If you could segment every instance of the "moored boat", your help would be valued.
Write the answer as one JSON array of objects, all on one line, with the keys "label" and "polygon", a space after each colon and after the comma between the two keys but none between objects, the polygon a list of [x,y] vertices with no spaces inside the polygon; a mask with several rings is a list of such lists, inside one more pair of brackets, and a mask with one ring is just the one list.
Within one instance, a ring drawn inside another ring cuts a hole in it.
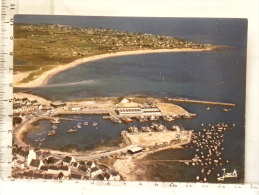
[{"label": "moored boat", "polygon": [[75,129],[70,129],[66,132],[71,133],[78,131]]},{"label": "moored boat", "polygon": [[55,130],[51,130],[53,131],[48,132],[47,136],[48,134],[48,136],[52,136],[57,134],[57,131]]},{"label": "moored boat", "polygon": [[128,117],[126,118],[121,119],[124,120],[122,121],[126,123],[129,122],[133,122],[133,119],[132,119]]}]

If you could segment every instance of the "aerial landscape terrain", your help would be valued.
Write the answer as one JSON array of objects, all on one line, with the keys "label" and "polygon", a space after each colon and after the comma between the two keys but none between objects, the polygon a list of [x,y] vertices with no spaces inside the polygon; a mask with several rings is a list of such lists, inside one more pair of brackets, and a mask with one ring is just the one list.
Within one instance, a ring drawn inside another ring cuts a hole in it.
[{"label": "aerial landscape terrain", "polygon": [[12,174],[14,178],[70,180],[131,181],[237,183],[244,183],[244,128],[246,41],[246,21],[227,19],[198,19],[154,18],[158,27],[148,18],[125,18],[49,16],[38,16],[16,15],[14,27],[14,68],[13,121],[13,149]]}]

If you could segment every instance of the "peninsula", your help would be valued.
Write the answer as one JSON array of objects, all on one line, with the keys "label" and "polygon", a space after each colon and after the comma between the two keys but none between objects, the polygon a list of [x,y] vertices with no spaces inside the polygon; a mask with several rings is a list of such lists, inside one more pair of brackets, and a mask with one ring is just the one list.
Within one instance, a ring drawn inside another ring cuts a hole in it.
[{"label": "peninsula", "polygon": [[15,23],[14,30],[14,87],[37,87],[46,84],[49,78],[50,78],[57,73],[74,67],[80,64],[100,59],[125,55],[133,55],[158,52],[186,52],[210,50],[215,50],[220,46],[213,46],[209,44],[202,44],[190,42],[172,37],[166,36],[160,36],[142,33],[137,33],[114,30],[106,28],[77,28],[64,25],[42,24],[29,24]]}]

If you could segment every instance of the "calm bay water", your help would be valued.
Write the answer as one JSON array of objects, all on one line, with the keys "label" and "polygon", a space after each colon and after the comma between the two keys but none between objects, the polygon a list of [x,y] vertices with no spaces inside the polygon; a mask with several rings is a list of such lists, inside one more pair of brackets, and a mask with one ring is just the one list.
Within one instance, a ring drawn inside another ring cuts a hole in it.
[{"label": "calm bay water", "polygon": [[[33,89],[32,93],[53,100],[60,100],[67,101],[73,99],[91,97],[118,97],[124,95],[136,95],[160,97],[186,97],[192,99],[235,103],[237,105],[229,112],[223,112],[221,106],[210,106],[211,110],[207,110],[205,105],[183,103],[179,105],[191,112],[196,113],[197,117],[193,119],[176,121],[169,124],[180,123],[187,129],[193,129],[198,132],[202,130],[200,123],[215,124],[222,122],[229,124],[236,124],[235,128],[226,133],[224,146],[225,150],[223,156],[231,160],[231,169],[237,169],[241,182],[244,174],[244,135],[245,113],[246,48],[247,20],[229,19],[202,19],[180,18],[130,18],[108,17],[75,17],[53,16],[16,16],[15,22],[66,24],[79,27],[101,27],[136,32],[173,36],[190,40],[194,42],[208,43],[229,46],[219,51],[170,53],[162,53],[114,57],[83,64],[77,67],[58,74],[51,78],[46,86]],[[120,142],[120,132],[126,128],[125,124],[114,124],[109,121],[103,121],[100,116],[82,116],[82,118],[93,117],[91,121],[99,121],[98,129],[86,127],[73,134],[66,133],[67,128],[77,122],[65,121],[61,123],[58,136],[48,137],[44,134],[40,136],[46,137],[42,147],[57,149],[62,149],[71,146],[81,150],[96,148],[100,144],[111,146]],[[35,140],[39,134],[49,129],[51,124],[47,121],[38,122],[42,127],[41,131],[29,133],[27,140],[34,145],[38,144]],[[159,152],[157,156],[170,159],[172,151]],[[183,172],[183,178],[192,178],[196,168],[190,167],[194,171]],[[183,149],[180,154],[190,158],[191,149]],[[175,169],[180,170],[185,169],[181,164]],[[16,92],[24,89],[15,89]]]}]

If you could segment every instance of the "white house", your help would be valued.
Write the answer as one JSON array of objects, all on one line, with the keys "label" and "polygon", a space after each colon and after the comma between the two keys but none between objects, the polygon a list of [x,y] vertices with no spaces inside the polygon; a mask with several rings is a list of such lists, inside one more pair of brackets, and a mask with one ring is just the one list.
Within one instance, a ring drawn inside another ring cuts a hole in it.
[{"label": "white house", "polygon": [[27,159],[27,165],[31,165],[30,164],[33,159],[36,159],[36,152],[32,149],[30,149],[29,152]]},{"label": "white house", "polygon": [[117,173],[114,169],[109,169],[108,172],[110,175],[110,176],[109,180],[112,181],[110,180],[117,181],[121,180],[121,178],[119,174],[118,175],[118,171]]}]

